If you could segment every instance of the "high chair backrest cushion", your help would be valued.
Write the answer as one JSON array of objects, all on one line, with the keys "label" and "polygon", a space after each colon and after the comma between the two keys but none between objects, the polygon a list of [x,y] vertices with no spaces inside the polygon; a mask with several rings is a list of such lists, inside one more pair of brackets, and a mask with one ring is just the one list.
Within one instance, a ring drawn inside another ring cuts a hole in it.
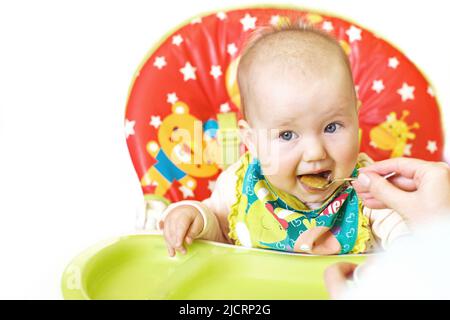
[{"label": "high chair backrest cushion", "polygon": [[281,23],[303,21],[334,36],[340,43],[349,57],[359,101],[360,149],[375,160],[404,156],[440,161],[443,156],[443,130],[439,107],[430,84],[416,66],[399,50],[373,33],[354,23],[335,16],[293,8],[260,7],[217,12],[194,18],[164,37],[149,53],[134,75],[126,107],[125,126],[127,145],[144,193],[147,197],[172,202],[187,199],[201,200],[209,196],[219,173],[245,150],[237,135],[236,124],[241,117],[239,92],[236,80],[236,72],[241,50],[252,31],[261,26]]}]

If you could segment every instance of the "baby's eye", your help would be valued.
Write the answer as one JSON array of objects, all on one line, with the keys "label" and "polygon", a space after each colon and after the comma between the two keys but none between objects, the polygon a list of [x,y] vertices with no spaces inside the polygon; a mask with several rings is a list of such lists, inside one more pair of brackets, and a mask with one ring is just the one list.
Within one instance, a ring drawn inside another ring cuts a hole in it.
[{"label": "baby's eye", "polygon": [[298,136],[292,131],[284,131],[280,133],[279,137],[282,139],[286,141],[290,141],[291,140],[296,136]]},{"label": "baby's eye", "polygon": [[338,128],[342,126],[343,125],[339,125],[341,124],[333,122],[335,123],[331,123],[326,126],[324,132],[327,133],[334,133]]}]

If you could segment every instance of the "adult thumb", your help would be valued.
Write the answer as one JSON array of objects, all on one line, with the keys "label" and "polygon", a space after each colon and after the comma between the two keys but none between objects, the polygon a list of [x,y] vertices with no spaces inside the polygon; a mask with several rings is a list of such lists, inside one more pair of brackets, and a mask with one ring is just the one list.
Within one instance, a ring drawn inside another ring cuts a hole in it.
[{"label": "adult thumb", "polygon": [[405,197],[407,197],[408,193],[398,188],[392,184],[386,179],[375,173],[367,171],[360,174],[357,181],[368,188],[370,193],[375,199],[384,203],[388,207],[397,211],[401,211],[402,205],[405,201]]}]

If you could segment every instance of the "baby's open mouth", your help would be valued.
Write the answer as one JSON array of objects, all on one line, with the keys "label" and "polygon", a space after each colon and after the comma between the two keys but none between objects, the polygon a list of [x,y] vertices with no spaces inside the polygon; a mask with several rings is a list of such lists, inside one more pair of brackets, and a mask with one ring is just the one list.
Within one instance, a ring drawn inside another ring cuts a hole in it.
[{"label": "baby's open mouth", "polygon": [[298,177],[303,184],[310,188],[317,189],[321,189],[327,186],[327,185],[330,181],[330,179],[332,171],[330,170],[327,170],[319,172],[313,174],[309,174],[299,175]]}]

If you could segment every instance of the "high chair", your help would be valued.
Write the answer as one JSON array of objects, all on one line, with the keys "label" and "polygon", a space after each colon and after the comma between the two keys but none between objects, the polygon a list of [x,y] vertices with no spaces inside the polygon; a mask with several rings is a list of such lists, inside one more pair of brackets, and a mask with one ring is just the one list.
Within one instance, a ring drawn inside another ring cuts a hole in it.
[{"label": "high chair", "polygon": [[[138,220],[137,233],[100,243],[81,253],[68,265],[61,280],[64,299],[327,299],[322,273],[327,266],[338,261],[362,262],[367,255],[315,256],[248,248],[197,240],[188,249],[187,255],[168,256],[164,240],[158,229],[157,222],[165,208],[172,202],[188,199],[202,200],[209,196],[219,173],[238,158],[245,150],[237,131],[237,121],[242,118],[236,72],[242,48],[252,31],[259,26],[304,21],[328,33],[337,39],[349,57],[358,96],[360,149],[375,160],[404,156],[441,161],[443,156],[443,130],[439,107],[431,85],[415,65],[399,50],[372,32],[351,21],[328,14],[292,7],[273,6],[247,8],[215,12],[195,17],[170,32],[150,51],[136,71],[131,84],[125,114],[126,140],[136,173],[142,187],[145,206]],[[193,164],[181,162],[192,157],[200,160]],[[186,133],[193,138],[190,144],[183,138]]]}]

